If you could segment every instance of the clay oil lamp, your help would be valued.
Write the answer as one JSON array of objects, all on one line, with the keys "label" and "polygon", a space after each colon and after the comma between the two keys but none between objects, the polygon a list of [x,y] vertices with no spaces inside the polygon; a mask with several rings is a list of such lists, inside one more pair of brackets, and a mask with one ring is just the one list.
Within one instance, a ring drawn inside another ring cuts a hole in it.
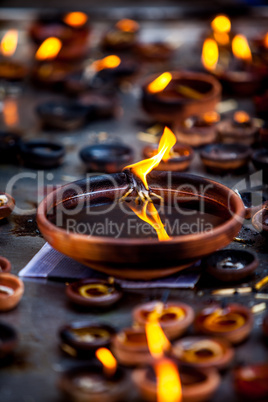
[{"label": "clay oil lamp", "polygon": [[116,117],[120,114],[120,110],[119,101],[117,97],[112,93],[105,93],[107,92],[102,93],[95,91],[88,91],[78,97],[77,103],[81,105],[87,109],[87,120],[92,121],[98,119],[106,119]]},{"label": "clay oil lamp", "polygon": [[19,302],[24,292],[24,286],[22,281],[17,277],[9,273],[1,273],[0,276],[0,311],[8,311],[14,308]]},{"label": "clay oil lamp", "polygon": [[236,111],[231,119],[224,120],[217,125],[217,131],[220,141],[224,143],[239,143],[250,146],[255,143],[258,138],[259,128],[254,119],[250,118],[250,117],[246,112],[242,111]]},{"label": "clay oil lamp", "polygon": [[124,51],[132,49],[136,43],[137,39],[137,35],[139,31],[140,27],[136,21],[129,19],[122,19],[115,24],[115,26],[109,29],[102,38],[101,45],[104,50],[115,52],[120,51]]},{"label": "clay oil lamp", "polygon": [[18,81],[23,80],[26,76],[28,72],[27,68],[21,63],[12,59],[12,57],[15,52],[17,47],[18,37],[18,30],[8,30],[2,39],[0,46],[0,52],[2,56],[0,63],[0,79],[8,81]]},{"label": "clay oil lamp", "polygon": [[218,338],[200,337],[194,336],[196,337],[186,337],[174,343],[172,347],[172,356],[178,360],[181,364],[196,368],[205,369],[211,368],[224,369],[230,365],[234,357],[234,351],[229,342],[223,338]]},{"label": "clay oil lamp", "polygon": [[87,307],[109,307],[113,305],[119,301],[122,296],[122,292],[119,286],[113,283],[106,280],[94,279],[85,279],[80,281],[72,283],[66,287],[66,294],[70,300],[76,304]]},{"label": "clay oil lamp", "polygon": [[132,148],[126,145],[119,143],[100,143],[93,145],[84,147],[80,152],[80,156],[82,160],[85,164],[88,171],[99,172],[114,173],[122,170],[125,165],[130,163],[133,161],[134,155]]},{"label": "clay oil lamp", "polygon": [[88,401],[97,402],[101,401],[106,402],[114,402],[126,400],[131,385],[127,371],[118,366],[116,360],[108,349],[101,348],[96,351],[96,356],[102,364],[101,366],[98,361],[90,364],[76,367],[63,373],[58,381],[58,385],[62,392],[71,399],[80,402]]},{"label": "clay oil lamp", "polygon": [[161,302],[157,301],[153,301],[139,306],[134,309],[133,313],[133,317],[134,321],[138,326],[145,327],[146,322],[152,320],[157,320],[161,326],[164,332],[169,339],[175,339],[182,335],[192,323],[194,319],[194,314],[193,309],[189,306],[183,303],[174,302],[170,302],[165,304]]},{"label": "clay oil lamp", "polygon": [[268,339],[268,316],[267,314],[265,318],[264,318],[262,327],[264,336]]},{"label": "clay oil lamp", "polygon": [[98,348],[103,347],[107,347],[110,345],[112,338],[115,334],[115,330],[108,325],[104,324],[96,324],[89,322],[75,322],[64,326],[60,329],[59,334],[61,341],[61,349],[66,353],[74,357],[87,358],[93,355]]},{"label": "clay oil lamp", "polygon": [[152,43],[137,43],[134,47],[133,51],[142,61],[155,63],[156,62],[166,62],[170,60],[174,54],[174,49],[170,44],[163,42],[154,42]]},{"label": "clay oil lamp", "polygon": [[9,194],[0,192],[0,220],[9,216],[12,212],[15,206],[15,201]]},{"label": "clay oil lamp", "polygon": [[36,112],[41,121],[43,126],[52,128],[60,130],[74,130],[80,127],[85,123],[88,111],[86,107],[74,101],[69,101],[63,100],[55,101],[51,100],[40,104],[36,107]]},{"label": "clay oil lamp", "polygon": [[0,274],[3,273],[9,273],[11,270],[11,264],[9,260],[1,256],[0,257]]},{"label": "clay oil lamp", "polygon": [[260,363],[259,364],[249,365],[242,366],[235,369],[233,374],[234,378],[234,386],[237,393],[242,397],[247,400],[259,400],[263,401],[268,399],[268,363]]},{"label": "clay oil lamp", "polygon": [[18,158],[18,156],[21,140],[20,136],[17,133],[9,131],[0,131],[0,163],[8,164],[17,162]]},{"label": "clay oil lamp", "polygon": [[268,181],[268,150],[266,149],[262,149],[254,152],[252,156],[252,161],[254,165],[257,170],[261,170],[263,173],[263,179],[264,183],[267,183]]},{"label": "clay oil lamp", "polygon": [[20,153],[20,157],[24,165],[28,167],[48,169],[57,167],[63,163],[63,159],[65,154],[65,151],[63,146],[54,142],[49,142],[45,140],[34,139],[29,141],[21,143]]},{"label": "clay oil lamp", "polygon": [[[199,258],[227,245],[240,230],[245,212],[242,200],[236,193],[224,186],[203,177],[165,172],[152,172],[146,181],[146,176],[160,161],[165,153],[175,145],[176,139],[172,131],[166,128],[160,141],[160,152],[153,157],[125,167],[123,172],[111,175],[91,176],[89,180],[84,180],[66,185],[49,194],[39,207],[37,214],[38,225],[46,240],[56,249],[86,265],[114,276],[136,279],[145,279],[165,276],[187,267]],[[188,224],[171,231],[167,224],[165,230],[165,215],[170,217],[170,225],[179,218]],[[116,228],[122,228],[116,233],[104,224],[109,220],[116,223]],[[197,217],[202,218],[203,226],[193,229],[192,225]],[[128,230],[129,226],[125,223],[130,217],[135,230]],[[70,209],[72,216],[72,227],[70,227]],[[172,208],[178,203],[180,210]],[[145,229],[138,229],[145,222]],[[165,209],[169,204],[170,212]],[[202,211],[199,204],[202,199]],[[167,212],[161,212],[160,206]],[[187,214],[183,212],[185,207]]]},{"label": "clay oil lamp", "polygon": [[3,322],[0,322],[0,361],[5,358],[13,352],[16,347],[18,343],[18,337],[16,332],[14,328],[7,324]]},{"label": "clay oil lamp", "polygon": [[268,201],[268,197],[266,193],[255,191],[242,191],[238,193],[241,198],[243,201],[245,208],[246,213],[245,218],[248,219],[252,218],[256,212],[263,208],[264,204]]},{"label": "clay oil lamp", "polygon": [[142,105],[145,111],[157,121],[168,123],[181,123],[187,118],[192,115],[198,115],[213,110],[221,98],[221,87],[218,81],[213,77],[206,74],[190,72],[176,71],[174,72],[166,72],[160,75],[156,75],[150,76],[142,87]]},{"label": "clay oil lamp", "polygon": [[206,168],[210,171],[217,174],[226,173],[241,170],[246,167],[250,159],[252,151],[248,146],[241,144],[224,144],[218,143],[205,146],[200,152],[200,156],[201,160]]},{"label": "clay oil lamp", "polygon": [[218,279],[225,282],[240,281],[245,278],[254,273],[259,264],[257,257],[251,252],[246,250],[234,249],[228,249],[215,252],[205,259],[204,264],[208,273]]},{"label": "clay oil lamp", "polygon": [[256,212],[252,219],[252,224],[253,226],[256,230],[264,235],[267,235],[268,233],[268,212],[267,205],[264,205],[263,208]]},{"label": "clay oil lamp", "polygon": [[[182,171],[187,170],[193,158],[194,153],[191,147],[187,145],[177,144],[170,150],[169,155],[164,156],[159,164],[154,170],[167,171]],[[158,150],[158,144],[151,144],[146,146],[143,150],[143,154],[144,158],[150,158],[157,154]]]},{"label": "clay oil lamp", "polygon": [[207,335],[222,337],[230,341],[231,343],[236,344],[241,342],[246,339],[249,335],[253,325],[253,319],[251,311],[247,308],[241,305],[235,304],[231,304],[223,308],[218,305],[216,305],[203,309],[197,316],[195,322],[195,327],[197,331]]},{"label": "clay oil lamp", "polygon": [[190,146],[197,147],[215,142],[217,137],[216,127],[220,119],[220,115],[217,112],[213,111],[211,112],[207,112],[201,115],[197,116],[192,116],[188,118],[179,126],[175,126],[175,131],[178,142],[189,145]]}]

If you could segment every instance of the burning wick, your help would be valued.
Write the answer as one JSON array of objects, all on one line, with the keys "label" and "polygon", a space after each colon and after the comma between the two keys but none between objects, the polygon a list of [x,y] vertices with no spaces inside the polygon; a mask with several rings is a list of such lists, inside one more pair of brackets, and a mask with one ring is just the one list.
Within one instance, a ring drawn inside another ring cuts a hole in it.
[{"label": "burning wick", "polygon": [[5,195],[1,195],[0,198],[0,206],[3,206],[8,203],[8,199]]},{"label": "burning wick", "polygon": [[121,60],[118,56],[114,55],[110,55],[95,61],[85,68],[84,72],[83,77],[86,80],[92,80],[96,75],[99,72],[106,69],[113,69],[117,67],[121,64]]},{"label": "burning wick", "polygon": [[87,22],[88,18],[88,17],[85,13],[81,12],[73,12],[66,14],[63,20],[66,24],[73,27],[78,28],[82,26]]},{"label": "burning wick", "polygon": [[241,35],[236,35],[233,40],[232,43],[232,49],[233,53],[236,58],[244,60],[250,62],[252,61],[252,56],[250,48],[247,40],[245,36]]},{"label": "burning wick", "polygon": [[116,28],[124,32],[127,32],[134,33],[139,30],[139,25],[136,21],[129,19],[123,19],[119,21],[115,24]]},{"label": "burning wick", "polygon": [[165,334],[162,329],[158,321],[154,319],[150,320],[148,320],[145,325],[145,329],[148,346],[150,353],[155,359],[159,359],[163,357],[164,356],[164,352],[168,351],[170,349],[171,345]]},{"label": "burning wick", "polygon": [[105,348],[99,348],[96,352],[96,356],[101,363],[103,364],[104,372],[107,376],[108,377],[112,377],[115,373],[117,369],[117,361],[109,350]]},{"label": "burning wick", "polygon": [[147,86],[147,90],[151,93],[157,93],[162,91],[165,89],[172,79],[172,74],[168,72],[165,72],[158,77]]},{"label": "burning wick", "polygon": [[177,367],[173,362],[167,359],[159,361],[155,364],[154,368],[156,373],[157,381],[157,402],[178,402],[182,401],[182,391],[180,378]]},{"label": "burning wick", "polygon": [[62,47],[62,43],[58,38],[54,37],[50,37],[45,40],[40,46],[37,51],[35,55],[36,59],[41,61],[43,60],[54,59],[58,54]]},{"label": "burning wick", "polygon": [[202,63],[203,65],[206,69],[211,71],[215,70],[217,65],[219,56],[219,52],[217,42],[213,39],[206,39],[204,42],[203,46],[202,55]]},{"label": "burning wick", "polygon": [[1,54],[2,52],[3,56],[8,57],[12,56],[16,50],[17,46],[18,38],[18,31],[14,30],[8,30],[2,39],[1,44]]}]

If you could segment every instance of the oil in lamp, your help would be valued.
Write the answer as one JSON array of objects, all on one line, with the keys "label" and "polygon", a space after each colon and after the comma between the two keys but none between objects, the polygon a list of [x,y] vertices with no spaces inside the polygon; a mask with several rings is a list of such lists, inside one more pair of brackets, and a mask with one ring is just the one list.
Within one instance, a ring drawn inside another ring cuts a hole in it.
[{"label": "oil in lamp", "polygon": [[123,51],[130,50],[136,44],[137,38],[138,33],[140,28],[139,24],[134,20],[130,19],[122,19],[115,24],[115,26],[109,29],[102,38],[101,45],[104,50],[111,51]]},{"label": "oil in lamp", "polygon": [[25,66],[19,62],[13,60],[12,57],[15,52],[17,47],[18,37],[18,30],[11,30],[7,31],[1,41],[0,48],[0,52],[2,56],[0,63],[0,79],[8,81],[18,81],[23,80],[26,76],[28,72]]},{"label": "oil in lamp", "polygon": [[16,347],[18,343],[18,337],[16,332],[14,328],[11,326],[3,322],[0,322],[0,361],[8,356],[13,352]]},{"label": "oil in lamp", "polygon": [[214,111],[210,111],[202,114],[198,116],[191,116],[184,121],[181,125],[175,127],[175,133],[178,140],[181,144],[185,144],[190,146],[197,147],[209,144],[215,142],[217,137],[217,126],[220,120],[220,115]]},{"label": "oil in lamp", "polygon": [[90,279],[85,279],[80,281],[72,283],[66,287],[66,294],[69,299],[76,304],[87,307],[109,307],[113,305],[119,301],[123,295],[121,290],[119,286],[113,283],[113,281]]},{"label": "oil in lamp", "polygon": [[0,276],[0,311],[8,311],[14,308],[18,304],[22,297],[24,292],[24,285],[22,281],[17,277],[9,273],[2,273],[1,271]]},{"label": "oil in lamp", "polygon": [[99,348],[96,352],[96,356],[99,362],[94,362],[90,364],[76,367],[76,368],[69,370],[62,374],[58,382],[58,386],[65,395],[78,402],[89,400],[93,402],[115,402],[125,400],[129,392],[129,388],[131,385],[128,373],[122,368],[118,366],[116,361],[111,352],[105,348]]},{"label": "oil in lamp", "polygon": [[0,256],[0,274],[3,273],[9,273],[11,270],[11,264],[9,260],[4,257]]},{"label": "oil in lamp", "polygon": [[165,72],[160,75],[156,75],[150,76],[142,87],[142,105],[145,111],[157,121],[168,123],[173,123],[180,124],[187,118],[192,115],[199,115],[203,113],[213,111],[221,97],[221,87],[218,81],[213,77],[207,74],[191,72],[175,71],[173,72]]},{"label": "oil in lamp", "polygon": [[154,301],[139,306],[134,309],[133,313],[133,317],[134,321],[138,326],[145,327],[147,321],[156,320],[160,325],[166,335],[169,339],[175,339],[182,335],[192,323],[194,319],[194,311],[190,306],[183,303],[173,302],[165,303],[165,304],[159,301]]},{"label": "oil in lamp", "polygon": [[255,119],[251,118],[247,112],[241,110],[237,110],[233,115],[232,119],[222,120],[217,126],[217,131],[220,141],[224,143],[238,143],[250,146],[255,143],[258,138],[259,132],[259,127],[256,122]]},{"label": "oil in lamp", "polygon": [[233,373],[234,385],[236,392],[242,397],[246,399],[255,401],[259,400],[263,401],[268,398],[268,366],[267,361],[263,363],[256,364],[250,365],[246,365],[236,368]]},{"label": "oil in lamp", "polygon": [[196,317],[194,325],[197,331],[207,335],[215,336],[219,336],[224,338],[235,344],[239,343],[246,339],[249,335],[253,325],[253,317],[251,311],[247,308],[241,305],[235,304],[230,304],[225,307],[216,304],[202,310]]},{"label": "oil in lamp", "polygon": [[15,206],[15,200],[9,194],[0,192],[0,220],[9,216],[13,210]]},{"label": "oil in lamp", "polygon": [[88,322],[74,322],[60,328],[59,334],[61,341],[60,347],[64,352],[73,357],[86,358],[92,357],[97,349],[101,347],[108,347],[112,340],[112,338],[115,334],[115,330],[110,325]]}]

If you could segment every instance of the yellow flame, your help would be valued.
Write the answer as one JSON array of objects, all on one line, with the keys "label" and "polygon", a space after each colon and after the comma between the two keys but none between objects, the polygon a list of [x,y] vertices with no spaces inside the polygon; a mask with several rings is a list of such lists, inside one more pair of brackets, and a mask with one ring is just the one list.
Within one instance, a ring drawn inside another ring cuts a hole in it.
[{"label": "yellow flame", "polygon": [[41,60],[54,59],[58,54],[62,46],[62,43],[58,38],[54,37],[50,37],[45,40],[40,46],[37,51],[35,56],[37,60]]},{"label": "yellow flame", "polygon": [[96,61],[92,63],[91,67],[97,71],[100,71],[104,69],[110,69],[118,67],[121,63],[121,59],[118,56],[114,55],[110,55],[102,59]]},{"label": "yellow flame", "polygon": [[158,77],[147,86],[147,90],[151,93],[157,93],[162,91],[165,89],[172,79],[172,74],[168,72],[165,72]]},{"label": "yellow flame", "polygon": [[18,31],[16,30],[8,30],[2,39],[1,44],[1,52],[4,56],[9,57],[13,55],[16,50],[17,46],[18,38]]},{"label": "yellow flame", "polygon": [[215,40],[211,39],[206,39],[204,42],[202,52],[202,62],[204,67],[208,70],[213,70],[216,68],[219,56],[218,46]]},{"label": "yellow flame", "polygon": [[227,16],[223,15],[219,15],[214,18],[215,19],[211,22],[211,26],[214,31],[222,33],[226,33],[230,32],[231,28],[231,22],[229,18]]},{"label": "yellow flame", "polygon": [[74,27],[80,27],[84,25],[87,21],[88,20],[88,16],[85,13],[81,12],[71,12],[67,14],[66,14],[63,20],[66,24],[71,26]]},{"label": "yellow flame", "polygon": [[250,61],[252,60],[252,56],[250,48],[247,40],[245,36],[241,35],[236,35],[233,40],[232,43],[232,50],[235,57],[248,61]]},{"label": "yellow flame", "polygon": [[162,222],[157,210],[156,209],[153,203],[148,201],[144,201],[140,206],[136,205],[128,204],[128,205],[133,212],[142,220],[149,224],[154,228],[157,233],[158,238],[160,241],[169,240],[170,238],[167,233]]},{"label": "yellow flame", "polygon": [[148,320],[145,325],[145,329],[148,346],[150,353],[153,357],[157,359],[163,357],[165,351],[167,351],[170,349],[171,345],[169,341],[163,331],[158,321],[154,320]]},{"label": "yellow flame", "polygon": [[139,27],[139,24],[135,21],[131,19],[122,19],[116,23],[116,28],[124,32],[130,32],[132,33],[138,31]]},{"label": "yellow flame", "polygon": [[157,381],[157,402],[178,402],[182,401],[182,391],[180,378],[178,370],[176,364],[171,361],[167,359],[157,361],[154,367],[156,373]]},{"label": "yellow flame", "polygon": [[245,123],[249,122],[250,118],[250,116],[244,111],[236,111],[233,116],[234,120],[238,123]]},{"label": "yellow flame", "polygon": [[267,32],[264,38],[264,45],[267,49],[268,47],[268,32]]},{"label": "yellow flame", "polygon": [[4,103],[3,112],[3,118],[6,125],[10,127],[11,126],[15,126],[18,122],[19,121],[18,110],[17,102],[15,100],[11,99],[6,99]]},{"label": "yellow flame", "polygon": [[109,350],[105,348],[99,348],[96,352],[96,356],[101,363],[103,364],[105,373],[110,376],[111,376],[116,372],[117,366],[117,361]]},{"label": "yellow flame", "polygon": [[144,185],[147,190],[149,189],[146,177],[149,172],[153,170],[154,167],[158,166],[163,157],[168,159],[170,150],[174,146],[176,142],[176,138],[172,131],[167,127],[165,127],[162,137],[161,137],[158,149],[158,153],[154,156],[148,159],[143,160],[139,162],[128,166],[123,169],[131,169],[132,172],[141,179]]}]

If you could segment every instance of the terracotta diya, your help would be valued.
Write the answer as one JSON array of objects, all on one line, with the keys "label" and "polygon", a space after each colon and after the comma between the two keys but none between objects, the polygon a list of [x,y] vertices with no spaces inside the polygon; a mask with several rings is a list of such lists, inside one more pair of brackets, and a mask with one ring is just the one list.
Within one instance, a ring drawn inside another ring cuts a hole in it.
[{"label": "terracotta diya", "polygon": [[107,307],[111,306],[120,300],[122,296],[122,292],[119,286],[113,283],[106,280],[94,279],[85,279],[80,281],[72,283],[66,287],[66,294],[70,300],[76,304],[87,307]]},{"label": "terracotta diya", "polygon": [[18,343],[18,337],[16,332],[14,328],[7,324],[2,322],[0,322],[0,361],[4,358],[12,353],[16,347]]},{"label": "terracotta diya", "polygon": [[180,124],[187,118],[192,115],[197,115],[214,110],[221,97],[221,86],[215,78],[206,74],[182,71],[176,71],[172,72],[166,72],[160,75],[155,75],[151,76],[147,79],[142,87],[142,105],[145,111],[157,121],[168,123],[175,123]]},{"label": "terracotta diya", "polygon": [[255,229],[261,233],[265,235],[268,233],[268,212],[267,205],[264,206],[264,207],[257,212],[255,214],[252,219],[252,224]]},{"label": "terracotta diya", "polygon": [[263,173],[262,177],[265,184],[266,183],[268,182],[268,150],[266,149],[262,149],[254,152],[252,156],[252,161],[254,165],[257,170],[262,170]]},{"label": "terracotta diya", "polygon": [[230,365],[234,357],[234,351],[229,342],[223,338],[218,338],[200,337],[194,336],[196,337],[186,337],[174,343],[172,347],[172,356],[177,359],[182,364],[193,367],[204,369],[211,368],[224,369]]},{"label": "terracotta diya", "polygon": [[256,364],[244,366],[239,367],[234,370],[234,385],[235,389],[239,395],[248,400],[259,400],[263,401],[268,399],[268,363],[260,363],[260,364]]},{"label": "terracotta diya", "polygon": [[0,220],[9,216],[12,212],[15,206],[15,200],[10,195],[6,193],[0,192]]},{"label": "terracotta diya", "polygon": [[268,315],[264,318],[263,322],[263,326],[262,327],[264,336],[268,339]]},{"label": "terracotta diya", "polygon": [[9,260],[1,256],[0,257],[0,274],[3,273],[9,273],[11,270],[11,264]]},{"label": "terracotta diya", "polygon": [[[41,231],[49,243],[58,250],[85,264],[114,276],[139,279],[145,279],[168,275],[184,268],[195,260],[228,244],[240,229],[244,215],[244,206],[239,196],[221,184],[196,176],[162,172],[151,172],[147,183],[146,174],[158,164],[165,153],[168,153],[176,141],[174,134],[166,128],[160,141],[159,152],[156,156],[126,167],[122,173],[95,177],[70,184],[50,193],[38,208],[37,219]],[[170,220],[169,225],[175,226],[173,233],[167,234],[163,221],[168,227],[167,214]],[[196,226],[196,217],[203,218],[201,227]],[[183,219],[184,225],[176,225],[179,219]],[[130,217],[133,226],[126,222]],[[111,221],[113,229],[106,225]],[[141,226],[141,221],[145,222],[145,228]],[[165,209],[169,204],[170,210]],[[100,220],[96,222],[96,215]]]},{"label": "terracotta diya", "polygon": [[194,319],[194,313],[193,309],[189,306],[183,303],[173,302],[165,303],[165,304],[159,301],[154,301],[136,307],[133,311],[133,318],[135,323],[143,328],[148,320],[156,320],[161,326],[164,332],[169,339],[175,339],[182,335],[192,323]]},{"label": "terracotta diya", "polygon": [[176,126],[175,129],[176,137],[180,143],[189,145],[195,147],[197,147],[215,142],[217,137],[216,129],[217,125],[220,120],[220,116],[217,112],[213,111],[214,112],[207,112],[199,116],[192,116],[186,119],[180,126]]},{"label": "terracotta diya", "polygon": [[[212,369],[206,370],[202,370],[190,367],[182,366],[178,366],[177,370],[180,379],[182,400],[186,402],[199,402],[209,400],[217,389],[220,383],[220,377],[216,370]],[[165,373],[173,379],[178,377],[174,375],[174,367],[176,370],[176,365],[170,361],[164,360],[154,363],[155,371],[152,367],[136,369],[133,373],[132,378],[135,384],[138,388],[145,401],[157,401],[157,388],[159,389],[161,383],[165,384]],[[155,372],[156,370],[158,377],[158,388],[157,385],[157,378]],[[175,389],[173,381],[173,391]],[[163,388],[163,393],[165,392]]]},{"label": "terracotta diya", "polygon": [[258,259],[255,254],[251,252],[246,250],[232,249],[218,251],[212,254],[205,259],[204,263],[207,272],[216,278],[222,281],[226,282],[239,281],[254,273],[259,264]]},{"label": "terracotta diya", "polygon": [[249,146],[256,142],[257,138],[258,140],[259,129],[254,120],[246,112],[242,111],[238,111],[234,113],[233,119],[228,120],[224,120],[217,125],[217,131],[220,141],[224,143],[237,143],[247,145]]},{"label": "terracotta diya", "polygon": [[241,305],[235,304],[231,304],[222,309],[218,304],[204,309],[197,315],[194,324],[197,331],[209,335],[222,337],[230,341],[231,343],[236,344],[241,342],[248,337],[253,325],[253,319],[251,311],[247,308]]},{"label": "terracotta diya", "polygon": [[207,146],[201,150],[200,155],[202,161],[205,167],[210,171],[217,173],[221,173],[235,171],[244,168],[248,163],[252,154],[252,150],[248,146],[240,144],[212,144]]},{"label": "terracotta diya", "polygon": [[[155,169],[155,170],[166,171],[182,171],[186,170],[189,166],[193,158],[194,153],[191,147],[186,145],[176,143],[170,152],[168,159],[163,159]],[[158,144],[151,144],[146,146],[143,150],[143,158],[150,158],[158,153]]]},{"label": "terracotta diya", "polygon": [[115,173],[123,169],[123,167],[132,162],[134,157],[133,149],[126,145],[121,143],[101,143],[84,147],[80,152],[80,157],[85,164],[88,171],[98,172]]},{"label": "terracotta diya", "polygon": [[268,200],[268,196],[264,193],[261,190],[260,192],[256,191],[240,191],[239,194],[244,204],[246,212],[245,219],[249,219],[257,212],[261,209],[262,209],[264,205]]},{"label": "terracotta diya", "polygon": [[60,328],[59,334],[61,341],[61,349],[66,353],[74,357],[86,358],[92,356],[98,348],[102,347],[106,347],[110,345],[112,338],[115,334],[115,330],[110,326],[105,324],[101,324],[89,322],[74,322],[64,326]]},{"label": "terracotta diya", "polygon": [[131,49],[135,44],[137,40],[137,35],[139,31],[140,27],[138,23],[134,20],[128,19],[122,19],[116,23],[113,27],[108,30],[103,37],[101,43],[102,48],[109,51],[125,51]]},{"label": "terracotta diya", "polygon": [[63,159],[65,154],[65,151],[63,146],[54,142],[49,142],[45,140],[38,139],[29,140],[29,141],[21,143],[20,154],[21,159],[25,166],[36,168],[42,168],[44,169],[57,167],[63,163]]},{"label": "terracotta diya", "polygon": [[0,276],[0,311],[8,311],[14,308],[19,302],[24,292],[24,285],[22,281],[17,277],[11,274],[7,273],[1,273]]}]

